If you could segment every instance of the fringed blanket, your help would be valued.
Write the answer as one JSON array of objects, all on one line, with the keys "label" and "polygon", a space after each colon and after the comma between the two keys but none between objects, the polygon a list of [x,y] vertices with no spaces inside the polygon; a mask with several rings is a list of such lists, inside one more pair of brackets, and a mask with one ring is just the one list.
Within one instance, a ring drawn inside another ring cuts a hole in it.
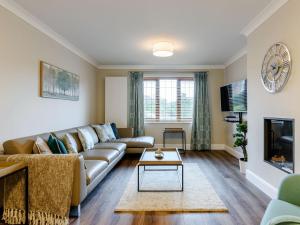
[{"label": "fringed blanket", "polygon": [[[71,201],[74,171],[76,155],[13,155],[8,158],[7,161],[14,162],[24,162],[28,165],[29,175],[29,223],[35,225],[66,225],[70,223],[68,218]],[[18,224],[25,223],[25,215],[24,186],[25,180],[24,173],[20,172],[15,175],[5,179],[5,200],[3,218],[4,221],[9,224]]]}]

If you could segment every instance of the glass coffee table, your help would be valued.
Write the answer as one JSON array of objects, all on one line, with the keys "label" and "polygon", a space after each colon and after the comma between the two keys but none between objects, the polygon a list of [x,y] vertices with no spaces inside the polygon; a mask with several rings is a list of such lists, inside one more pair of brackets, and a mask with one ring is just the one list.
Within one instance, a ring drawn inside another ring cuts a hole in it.
[{"label": "glass coffee table", "polygon": [[[138,192],[182,192],[184,189],[184,166],[180,155],[177,148],[161,148],[161,150],[164,154],[164,157],[161,159],[157,159],[155,156],[155,152],[158,148],[146,148],[143,153],[139,161],[137,166],[138,170],[137,178],[138,180],[137,184]],[[179,185],[179,189],[148,189],[142,188],[143,180],[145,173],[156,172],[164,172],[166,177],[170,171],[177,172]]]}]

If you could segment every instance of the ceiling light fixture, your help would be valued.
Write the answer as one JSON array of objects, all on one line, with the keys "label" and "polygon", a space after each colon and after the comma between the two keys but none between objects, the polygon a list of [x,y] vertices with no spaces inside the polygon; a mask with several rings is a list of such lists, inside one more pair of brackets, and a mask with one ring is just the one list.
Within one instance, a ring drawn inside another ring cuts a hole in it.
[{"label": "ceiling light fixture", "polygon": [[173,44],[169,42],[159,42],[153,45],[153,55],[159,57],[168,57],[173,55],[174,53]]}]

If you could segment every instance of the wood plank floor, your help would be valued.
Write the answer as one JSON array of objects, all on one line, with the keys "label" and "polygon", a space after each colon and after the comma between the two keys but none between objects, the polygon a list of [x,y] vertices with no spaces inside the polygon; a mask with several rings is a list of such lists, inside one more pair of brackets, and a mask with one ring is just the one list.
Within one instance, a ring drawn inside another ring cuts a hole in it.
[{"label": "wood plank floor", "polygon": [[82,204],[81,217],[77,219],[71,218],[71,225],[81,224],[88,225],[259,225],[261,218],[270,199],[264,194],[249,182],[239,173],[238,166],[238,161],[227,153],[223,151],[199,152],[188,151],[185,155],[182,155],[184,162],[190,162],[197,163],[213,186],[220,197],[228,208],[230,213],[149,213],[137,213],[133,214],[127,213],[114,213],[114,209],[122,195],[137,163],[139,158],[139,155],[127,155],[99,185],[95,189]]}]

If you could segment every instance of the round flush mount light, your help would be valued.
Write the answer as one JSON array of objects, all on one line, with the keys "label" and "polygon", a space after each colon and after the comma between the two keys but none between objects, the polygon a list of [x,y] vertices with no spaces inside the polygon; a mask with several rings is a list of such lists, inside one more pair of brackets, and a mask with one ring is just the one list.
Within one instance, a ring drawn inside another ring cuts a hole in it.
[{"label": "round flush mount light", "polygon": [[153,55],[159,57],[168,57],[173,55],[174,53],[174,49],[172,43],[168,42],[159,42],[153,45]]}]

